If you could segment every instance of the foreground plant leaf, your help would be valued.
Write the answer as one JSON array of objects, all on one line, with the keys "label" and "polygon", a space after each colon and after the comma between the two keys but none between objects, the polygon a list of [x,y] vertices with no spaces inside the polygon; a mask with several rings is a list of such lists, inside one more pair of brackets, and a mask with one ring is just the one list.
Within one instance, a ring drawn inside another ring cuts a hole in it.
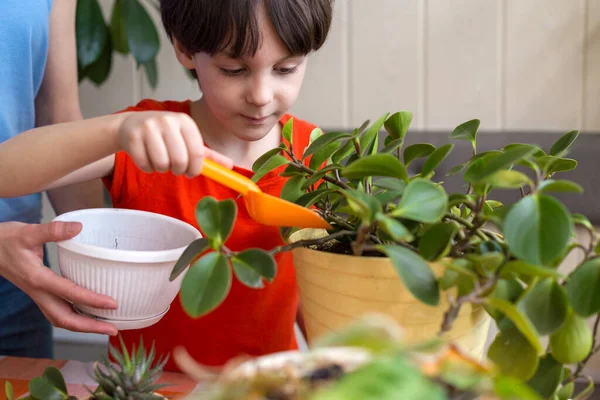
[{"label": "foreground plant leaf", "polygon": [[546,265],[560,255],[568,245],[573,231],[573,222],[570,214],[564,205],[557,200],[546,195],[535,194],[525,197],[510,208],[503,225],[505,238],[511,251],[518,257],[528,263],[536,265]]},{"label": "foreground plant leaf", "polygon": [[222,303],[228,293],[231,286],[232,274],[226,258],[220,252],[211,252],[198,259],[187,272],[182,282],[180,295],[183,307],[187,314],[194,318],[197,318],[208,313],[213,310]]}]

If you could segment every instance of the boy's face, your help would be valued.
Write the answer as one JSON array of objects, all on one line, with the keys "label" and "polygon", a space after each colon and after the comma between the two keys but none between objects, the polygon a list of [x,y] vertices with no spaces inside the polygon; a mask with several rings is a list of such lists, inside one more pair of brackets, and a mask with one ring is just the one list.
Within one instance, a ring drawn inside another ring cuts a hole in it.
[{"label": "boy's face", "polygon": [[[291,55],[268,20],[265,8],[261,7],[258,20],[262,42],[256,54],[252,57],[233,59],[223,52],[212,57],[206,53],[197,53],[190,60],[198,75],[198,79],[203,95],[203,101],[215,123],[242,140],[251,141],[259,140],[266,136],[278,122],[282,115],[290,109],[296,99],[302,84],[306,68],[306,56],[295,56]],[[182,56],[178,54],[180,61]]]}]

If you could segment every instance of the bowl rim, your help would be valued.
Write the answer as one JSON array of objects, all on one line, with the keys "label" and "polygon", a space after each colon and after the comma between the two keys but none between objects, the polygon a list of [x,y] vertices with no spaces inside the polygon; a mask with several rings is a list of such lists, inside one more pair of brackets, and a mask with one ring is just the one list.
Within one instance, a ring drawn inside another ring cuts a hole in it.
[{"label": "bowl rim", "polygon": [[[77,241],[73,238],[68,240],[56,242],[57,247],[71,252],[89,257],[110,261],[137,263],[160,263],[177,261],[189,244],[181,247],[165,250],[147,250],[143,251],[112,249],[83,243]],[[53,221],[82,222],[78,220],[78,216],[83,215],[118,213],[141,216],[152,219],[165,221],[178,226],[193,234],[195,240],[203,237],[198,229],[186,222],[176,218],[152,212],[119,208],[95,208],[93,209],[82,209],[64,213],[54,218]]]}]

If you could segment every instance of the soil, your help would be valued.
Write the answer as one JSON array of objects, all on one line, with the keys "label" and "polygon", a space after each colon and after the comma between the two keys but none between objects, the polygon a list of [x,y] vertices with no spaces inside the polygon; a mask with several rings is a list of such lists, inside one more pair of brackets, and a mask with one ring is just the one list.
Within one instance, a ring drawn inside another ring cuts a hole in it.
[{"label": "soil", "polygon": [[[319,251],[330,253],[345,255],[353,255],[350,243],[348,242],[346,243],[335,240],[332,240],[321,245],[308,246],[308,248]],[[368,257],[386,257],[386,255],[378,251],[365,251],[361,256]]]}]

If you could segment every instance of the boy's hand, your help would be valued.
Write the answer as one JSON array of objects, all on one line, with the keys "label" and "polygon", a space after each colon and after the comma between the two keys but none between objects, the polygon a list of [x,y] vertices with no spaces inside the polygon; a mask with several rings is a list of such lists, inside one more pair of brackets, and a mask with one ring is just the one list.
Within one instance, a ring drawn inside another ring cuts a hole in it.
[{"label": "boy's hand", "polygon": [[151,111],[149,112],[134,112],[128,115],[121,125],[119,132],[121,147],[130,155],[137,166],[145,172],[166,172],[170,170],[176,175],[184,174],[189,177],[198,176],[202,170],[204,157],[210,159],[229,168],[233,168],[233,162],[230,158],[205,147],[199,130],[196,124],[190,116],[183,113]]},{"label": "boy's hand", "polygon": [[115,309],[117,305],[114,299],[85,289],[66,279],[57,275],[49,268],[43,265],[42,256],[44,243],[66,240],[76,236],[81,230],[81,224],[74,222],[56,222],[44,224],[27,224],[16,222],[8,222],[0,223],[0,275],[9,280],[32,298],[46,317],[54,326],[74,331],[97,333],[115,335],[119,332],[112,324],[80,315],[73,310],[69,302],[100,308]]}]

